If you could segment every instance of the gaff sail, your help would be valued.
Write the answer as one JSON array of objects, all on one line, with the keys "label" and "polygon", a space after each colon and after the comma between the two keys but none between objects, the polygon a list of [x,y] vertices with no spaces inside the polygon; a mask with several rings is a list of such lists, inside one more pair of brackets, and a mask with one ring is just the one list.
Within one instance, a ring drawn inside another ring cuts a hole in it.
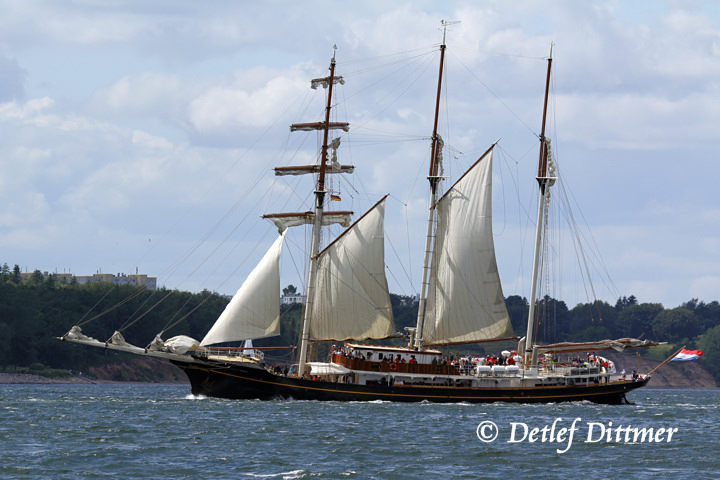
[{"label": "gaff sail", "polygon": [[423,335],[424,344],[442,344],[488,340],[507,336],[512,330],[503,294],[497,267],[492,230],[492,147],[436,202],[437,222]]},{"label": "gaff sail", "polygon": [[384,232],[383,228],[385,205],[385,197],[319,254],[316,285],[311,305],[310,338],[314,340],[356,340],[386,338],[396,333],[385,271],[384,250]]}]

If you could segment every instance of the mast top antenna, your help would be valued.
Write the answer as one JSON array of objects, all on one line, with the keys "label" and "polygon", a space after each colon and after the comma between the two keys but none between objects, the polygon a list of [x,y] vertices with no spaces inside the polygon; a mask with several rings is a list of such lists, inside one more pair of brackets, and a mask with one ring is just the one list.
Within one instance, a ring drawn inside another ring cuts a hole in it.
[{"label": "mast top antenna", "polygon": [[443,19],[441,21],[443,36],[442,44],[445,45],[445,39],[446,35],[447,27],[450,26],[461,23],[460,21],[447,21]]}]

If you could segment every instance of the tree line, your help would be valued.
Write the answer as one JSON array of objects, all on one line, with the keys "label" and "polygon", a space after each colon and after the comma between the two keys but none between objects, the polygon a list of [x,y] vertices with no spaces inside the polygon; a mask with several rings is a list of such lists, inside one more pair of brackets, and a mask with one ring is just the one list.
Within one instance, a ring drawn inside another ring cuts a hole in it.
[{"label": "tree line", "polygon": [[[74,325],[80,324],[84,334],[102,341],[109,339],[118,329],[129,343],[143,347],[149,344],[159,332],[164,332],[163,339],[182,334],[201,340],[228,302],[228,298],[213,292],[192,293],[162,288],[152,291],[140,287],[102,283],[77,284],[73,281],[60,280],[54,275],[45,276],[38,271],[23,279],[17,266],[12,270],[5,263],[0,270],[0,366],[27,366],[37,363],[53,368],[81,370],[91,366],[127,358],[112,351],[78,346],[56,340]],[[655,340],[705,351],[702,361],[720,382],[720,305],[718,301],[706,302],[692,299],[675,308],[665,308],[659,303],[641,303],[633,296],[619,298],[614,306],[601,300],[568,308],[565,302],[545,296],[536,306],[538,340],[543,343],[570,341],[591,341],[629,337]],[[281,306],[281,336],[255,341],[257,346],[287,346],[296,344],[300,327],[302,306],[298,304]],[[418,305],[409,297],[391,294],[395,323],[400,332],[407,326],[415,326]],[[529,306],[528,299],[518,296],[510,296],[505,300],[516,336],[524,337]],[[272,360],[292,362],[292,351],[267,353]],[[317,344],[315,353],[322,357],[329,346]]]}]

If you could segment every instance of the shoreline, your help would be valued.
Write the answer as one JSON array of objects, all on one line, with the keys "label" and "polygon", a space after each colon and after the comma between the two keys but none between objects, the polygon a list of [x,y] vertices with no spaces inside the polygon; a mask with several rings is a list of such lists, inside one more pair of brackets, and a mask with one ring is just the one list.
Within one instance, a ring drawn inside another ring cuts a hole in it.
[{"label": "shoreline", "polygon": [[189,381],[185,382],[159,381],[160,382],[128,381],[120,381],[97,379],[92,379],[85,377],[50,378],[32,374],[4,373],[0,373],[0,385],[15,385],[32,384],[41,385],[45,384],[50,385],[68,384],[71,385],[85,385],[89,384],[106,385],[190,385]]}]

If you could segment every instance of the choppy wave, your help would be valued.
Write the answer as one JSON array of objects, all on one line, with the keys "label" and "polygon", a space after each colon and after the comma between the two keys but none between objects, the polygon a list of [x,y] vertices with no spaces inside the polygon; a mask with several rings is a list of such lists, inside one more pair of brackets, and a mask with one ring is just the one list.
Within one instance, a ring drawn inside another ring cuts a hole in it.
[{"label": "choppy wave", "polygon": [[[487,404],[403,404],[388,402],[334,402],[234,401],[191,396],[185,386],[149,385],[0,385],[0,443],[0,479],[51,478],[55,479],[104,478],[323,479],[352,478],[400,479],[423,478],[461,479],[486,477],[563,478],[581,474],[601,478],[641,479],[692,474],[696,478],[713,478],[720,469],[720,456],[708,453],[720,450],[720,391],[673,391],[645,389],[631,393],[635,405],[607,406],[582,402],[543,405]],[[553,425],[569,428],[576,418],[579,427],[573,442],[565,453],[557,453],[568,445],[555,439],[510,442],[513,424],[517,440],[526,426],[529,431]],[[624,441],[625,428],[652,429],[654,436],[662,429],[677,428],[670,442]],[[486,444],[479,440],[476,430],[481,422],[492,422],[498,427],[497,439]],[[595,434],[611,432],[597,441],[586,442],[590,422]]]}]

